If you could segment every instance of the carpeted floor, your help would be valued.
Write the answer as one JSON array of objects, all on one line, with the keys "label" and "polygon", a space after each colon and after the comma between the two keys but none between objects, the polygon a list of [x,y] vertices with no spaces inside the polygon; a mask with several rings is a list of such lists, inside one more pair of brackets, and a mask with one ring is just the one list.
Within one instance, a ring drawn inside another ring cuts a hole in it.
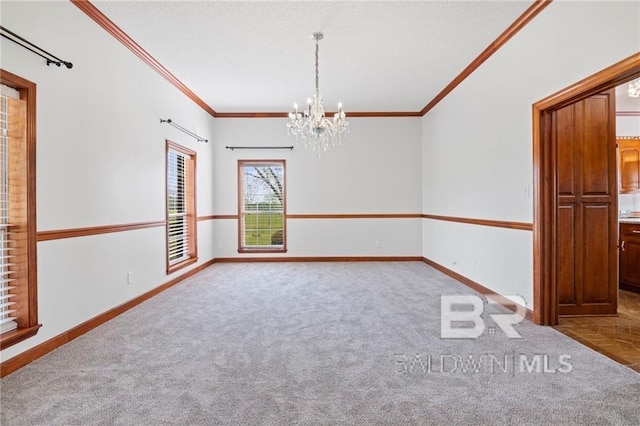
[{"label": "carpeted floor", "polygon": [[491,327],[477,339],[441,339],[440,334],[440,295],[473,294],[471,290],[420,262],[365,262],[361,263],[281,263],[217,264],[1,380],[1,425],[106,424],[141,425],[179,424],[198,425],[306,424],[316,425],[423,424],[640,424],[640,375],[551,329],[525,322],[515,327],[523,338],[513,340]]}]

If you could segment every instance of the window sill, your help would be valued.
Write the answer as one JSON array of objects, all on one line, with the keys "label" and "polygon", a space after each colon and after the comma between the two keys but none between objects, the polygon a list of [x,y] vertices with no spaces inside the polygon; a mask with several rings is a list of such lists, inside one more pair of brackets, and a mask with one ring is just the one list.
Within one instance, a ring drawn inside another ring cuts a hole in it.
[{"label": "window sill", "polygon": [[181,262],[167,267],[167,275],[168,275],[186,267],[193,264],[197,263],[198,259],[199,258],[195,257],[183,261]]},{"label": "window sill", "polygon": [[3,350],[11,346],[36,335],[39,329],[43,325],[39,324],[33,327],[23,328],[19,328],[15,330],[10,331],[0,335],[0,350]]},{"label": "window sill", "polygon": [[239,248],[237,253],[286,253],[288,249],[284,248]]}]

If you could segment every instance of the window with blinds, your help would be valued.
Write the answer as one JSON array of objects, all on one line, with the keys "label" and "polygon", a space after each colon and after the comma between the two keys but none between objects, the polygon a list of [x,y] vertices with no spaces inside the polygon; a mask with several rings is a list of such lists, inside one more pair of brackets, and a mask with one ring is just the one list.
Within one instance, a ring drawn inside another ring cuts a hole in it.
[{"label": "window with blinds", "polygon": [[166,174],[167,228],[167,271],[172,272],[197,260],[196,251],[195,192],[195,152],[168,141],[167,142]]},{"label": "window with blinds", "polygon": [[0,327],[0,349],[4,349],[36,335],[41,326],[38,322],[37,297],[37,265],[36,232],[36,169],[35,165],[36,149],[36,84],[3,69],[0,72]]},{"label": "window with blinds", "polygon": [[15,306],[16,288],[14,284],[16,277],[16,267],[13,250],[16,242],[11,239],[13,226],[10,221],[10,194],[16,188],[10,188],[10,175],[9,168],[10,164],[9,133],[9,103],[16,101],[3,94],[0,98],[0,280],[0,333],[8,332],[17,328],[17,319]]},{"label": "window with blinds", "polygon": [[285,160],[253,161],[240,160],[238,169],[239,193],[239,252],[258,251],[282,252],[286,251]]}]

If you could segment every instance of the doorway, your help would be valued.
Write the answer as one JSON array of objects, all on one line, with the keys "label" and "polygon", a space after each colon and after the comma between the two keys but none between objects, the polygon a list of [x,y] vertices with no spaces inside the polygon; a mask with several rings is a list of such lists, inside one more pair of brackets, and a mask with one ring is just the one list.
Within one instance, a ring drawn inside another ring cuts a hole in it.
[{"label": "doorway", "polygon": [[558,172],[556,167],[554,147],[554,127],[558,111],[573,104],[583,101],[592,96],[612,89],[616,86],[634,79],[640,77],[640,52],[629,57],[587,78],[540,101],[533,105],[534,212],[534,323],[541,325],[557,325],[560,308],[558,281],[558,266],[561,261],[561,255],[555,247],[558,235],[557,224],[559,207],[557,193]]}]

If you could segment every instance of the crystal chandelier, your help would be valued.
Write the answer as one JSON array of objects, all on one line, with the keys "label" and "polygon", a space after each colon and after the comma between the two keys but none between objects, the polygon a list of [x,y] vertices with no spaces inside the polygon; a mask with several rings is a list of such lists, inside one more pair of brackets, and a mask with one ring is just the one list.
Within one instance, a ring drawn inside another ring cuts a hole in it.
[{"label": "crystal chandelier", "polygon": [[298,105],[294,103],[294,111],[289,113],[289,122],[287,126],[289,133],[295,136],[299,140],[303,142],[305,147],[309,147],[319,155],[329,148],[340,145],[343,135],[349,132],[349,126],[341,103],[338,104],[338,112],[335,113],[332,119],[326,118],[322,98],[319,92],[319,78],[318,63],[319,41],[323,39],[323,33],[319,32],[313,32],[312,37],[316,42],[315,51],[315,91],[313,98],[307,99],[307,107],[302,111],[298,111]]},{"label": "crystal chandelier", "polygon": [[631,97],[640,97],[640,79],[637,79],[637,80],[630,82],[628,88],[628,95]]}]

